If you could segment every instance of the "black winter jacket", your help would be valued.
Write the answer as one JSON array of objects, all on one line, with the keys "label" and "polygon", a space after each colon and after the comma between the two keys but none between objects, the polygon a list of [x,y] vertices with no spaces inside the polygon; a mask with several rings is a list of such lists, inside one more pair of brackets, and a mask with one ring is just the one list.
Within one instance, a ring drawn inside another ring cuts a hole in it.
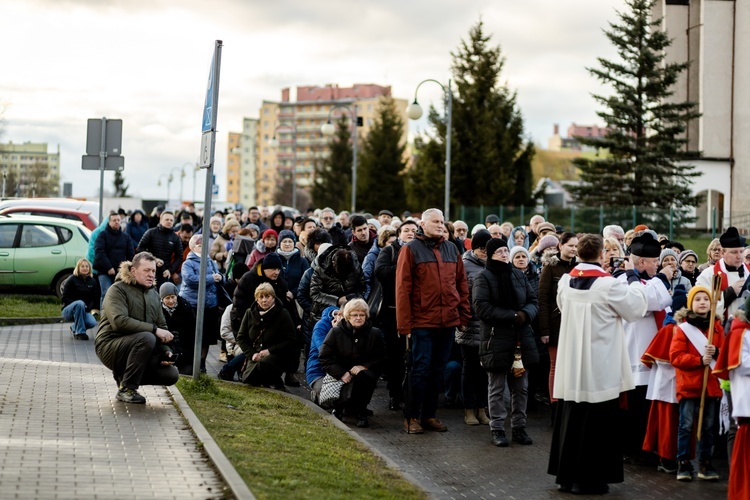
[{"label": "black winter jacket", "polygon": [[124,261],[131,261],[135,253],[131,238],[128,234],[120,230],[114,230],[108,225],[98,234],[95,244],[95,254],[93,267],[98,273],[106,275],[111,268],[117,273],[120,265]]},{"label": "black winter jacket", "polygon": [[144,235],[138,246],[140,251],[147,251],[153,254],[155,257],[164,261],[164,265],[157,268],[157,276],[161,275],[164,269],[169,269],[170,274],[179,273],[183,259],[183,246],[180,237],[170,229],[165,228],[160,224],[153,228],[149,229]]},{"label": "black winter jacket", "polygon": [[74,302],[80,300],[84,302],[87,313],[93,309],[99,309],[101,294],[100,287],[97,278],[91,277],[77,276],[73,275],[68,278],[63,285],[62,296],[62,309]]},{"label": "black winter jacket", "polygon": [[233,306],[230,316],[231,320],[232,330],[236,333],[238,332],[246,312],[255,301],[255,291],[260,284],[265,283],[269,283],[273,288],[277,299],[280,300],[283,306],[290,314],[296,325],[301,323],[295,307],[287,298],[288,287],[282,273],[280,273],[276,281],[266,277],[262,270],[262,261],[255,264],[252,269],[245,273],[235,289],[233,296]]},{"label": "black winter jacket", "polygon": [[180,368],[187,366],[192,366],[194,353],[196,321],[192,306],[182,297],[178,295],[177,298],[178,302],[172,314],[162,305],[162,311],[168,327],[168,330],[174,334],[175,338],[170,344],[174,344],[173,349],[180,357],[176,365]]},{"label": "black winter jacket", "polygon": [[289,314],[277,297],[274,306],[266,313],[262,315],[256,302],[246,311],[237,335],[237,343],[241,348],[246,357],[248,367],[255,364],[251,359],[254,354],[268,348],[270,354],[284,358],[291,362],[295,355],[296,343],[295,334],[295,327]]},{"label": "black winter jacket", "polygon": [[466,329],[462,332],[457,330],[455,341],[457,344],[478,347],[480,343],[480,322],[474,310],[472,298],[472,290],[474,281],[476,277],[485,267],[485,262],[478,258],[473,251],[470,250],[463,253],[464,269],[466,273],[469,290],[469,299],[472,306],[471,310],[472,318]]},{"label": "black winter jacket", "polygon": [[337,275],[332,262],[334,253],[342,247],[334,246],[325,251],[319,259],[319,265],[313,272],[310,288],[310,296],[313,303],[311,314],[313,321],[317,322],[320,318],[324,309],[330,306],[338,306],[339,297],[346,296],[348,300],[364,297],[366,286],[364,275],[356,255],[352,250],[348,249],[352,254],[354,264],[353,269],[347,276],[341,277]]},{"label": "black winter jacket", "polygon": [[328,333],[319,351],[319,361],[325,372],[338,380],[354,366],[359,365],[364,366],[369,370],[380,374],[385,358],[385,346],[382,331],[372,326],[369,320],[360,329],[355,330],[348,321],[343,320]]},{"label": "black winter jacket", "polygon": [[[497,265],[495,261],[488,261],[488,269],[483,270],[475,277],[473,289],[473,304],[475,312],[480,321],[480,361],[485,370],[495,372],[508,371],[512,366],[516,344],[520,342],[523,362],[526,367],[537,363],[539,358],[532,330],[530,326],[538,312],[536,295],[523,272],[510,266],[511,282],[519,308],[517,309],[509,305],[509,299],[502,294],[499,272],[493,268]],[[514,319],[518,311],[523,311],[527,317],[526,322],[519,327],[514,326]]]},{"label": "black winter jacket", "polygon": [[398,239],[389,246],[382,249],[378,255],[374,270],[376,279],[380,282],[382,289],[382,307],[395,307],[396,291],[395,293],[396,281],[396,272],[398,255],[402,245]]}]

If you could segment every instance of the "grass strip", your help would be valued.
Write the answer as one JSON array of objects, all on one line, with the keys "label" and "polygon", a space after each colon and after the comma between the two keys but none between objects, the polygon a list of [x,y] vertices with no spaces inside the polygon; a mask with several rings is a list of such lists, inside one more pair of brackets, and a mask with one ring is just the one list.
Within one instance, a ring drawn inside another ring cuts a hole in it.
[{"label": "grass strip", "polygon": [[44,295],[0,295],[0,317],[7,318],[27,318],[61,316],[61,300],[54,296]]},{"label": "grass strip", "polygon": [[201,377],[198,381],[181,377],[177,385],[187,402],[217,443],[256,497],[263,499],[314,498],[339,499],[426,498],[425,493],[404,479],[366,447],[296,400],[261,389]]}]

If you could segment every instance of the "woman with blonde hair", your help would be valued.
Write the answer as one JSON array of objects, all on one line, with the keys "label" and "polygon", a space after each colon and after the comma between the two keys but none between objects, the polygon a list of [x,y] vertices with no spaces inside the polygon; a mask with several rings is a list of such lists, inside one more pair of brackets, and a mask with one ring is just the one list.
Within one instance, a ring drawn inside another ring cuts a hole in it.
[{"label": "woman with blonde hair", "polygon": [[613,237],[604,238],[604,259],[603,266],[604,271],[614,274],[619,268],[613,268],[611,265],[611,258],[621,258],[625,257],[624,251],[618,240]]},{"label": "woman with blonde hair", "polygon": [[368,427],[367,407],[373,395],[385,358],[385,348],[381,331],[373,326],[369,320],[369,306],[363,299],[355,299],[346,303],[343,312],[343,319],[328,333],[319,350],[319,360],[322,367],[327,374],[344,383],[340,398],[334,405],[333,415],[341,419],[344,412],[355,417],[357,427]]},{"label": "woman with blonde hair", "polygon": [[221,268],[222,272],[226,272],[228,263],[228,258],[229,250],[227,247],[227,243],[234,240],[235,236],[239,233],[241,227],[239,223],[236,219],[232,218],[227,220],[221,230],[212,243],[209,254],[210,258],[217,262]]},{"label": "woman with blonde hair", "polygon": [[64,282],[62,294],[62,317],[67,321],[74,323],[69,327],[77,340],[88,340],[87,329],[92,328],[98,324],[91,312],[99,306],[100,296],[100,288],[97,280],[93,277],[91,262],[85,258],[81,258],[76,264],[72,276]]},{"label": "woman with blonde hair", "polygon": [[695,274],[698,274],[707,268],[713,266],[722,258],[723,252],[719,239],[715,237],[708,246],[706,252],[708,260],[699,266],[698,267],[698,272]]}]

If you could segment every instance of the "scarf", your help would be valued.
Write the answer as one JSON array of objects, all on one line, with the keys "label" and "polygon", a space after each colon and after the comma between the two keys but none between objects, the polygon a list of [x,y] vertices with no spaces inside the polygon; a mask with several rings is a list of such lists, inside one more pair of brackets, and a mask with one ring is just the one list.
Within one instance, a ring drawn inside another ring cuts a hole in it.
[{"label": "scarf", "polygon": [[289,252],[285,252],[281,250],[280,249],[276,251],[276,253],[288,261],[292,256],[299,252],[300,251],[296,248]]},{"label": "scarf", "polygon": [[162,302],[162,306],[164,310],[168,313],[170,317],[173,315],[176,309],[176,305],[174,308],[169,308],[163,303]]},{"label": "scarf", "polygon": [[704,332],[707,331],[710,323],[710,318],[708,317],[700,316],[691,311],[690,311],[686,318],[686,322]]}]

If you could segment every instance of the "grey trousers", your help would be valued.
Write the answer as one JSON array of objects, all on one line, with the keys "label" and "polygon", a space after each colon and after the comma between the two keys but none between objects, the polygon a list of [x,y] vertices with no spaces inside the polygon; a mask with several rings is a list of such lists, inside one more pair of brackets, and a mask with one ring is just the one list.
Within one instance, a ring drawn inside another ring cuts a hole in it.
[{"label": "grey trousers", "polygon": [[121,336],[97,346],[96,353],[99,358],[106,367],[112,370],[115,378],[119,383],[120,387],[137,390],[141,385],[172,385],[176,383],[179,377],[179,370],[173,365],[161,365],[156,347],[157,337],[152,332],[140,332],[135,334]]},{"label": "grey trousers", "polygon": [[511,420],[512,428],[526,427],[527,417],[526,413],[528,398],[528,372],[524,372],[520,377],[514,377],[511,371],[505,372],[488,372],[488,405],[491,430],[504,430],[504,424],[508,413],[504,400],[504,395],[506,380],[511,394]]}]

